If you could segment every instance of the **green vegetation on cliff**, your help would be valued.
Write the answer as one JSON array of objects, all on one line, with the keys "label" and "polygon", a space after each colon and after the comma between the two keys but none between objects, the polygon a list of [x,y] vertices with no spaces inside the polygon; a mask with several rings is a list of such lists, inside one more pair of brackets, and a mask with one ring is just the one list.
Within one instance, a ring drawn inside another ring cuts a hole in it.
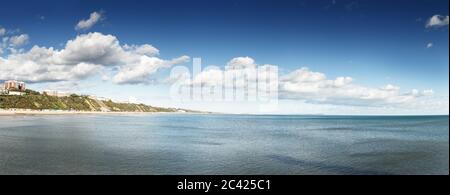
[{"label": "green vegetation on cliff", "polygon": [[87,96],[72,95],[68,97],[55,97],[46,95],[42,95],[34,91],[28,90],[25,95],[21,96],[14,96],[0,95],[0,109],[20,109],[43,110],[53,110],[76,111],[100,111],[123,112],[176,112],[179,110],[175,109],[154,107],[142,104],[138,104],[118,103],[110,101],[104,101],[96,100],[92,99]]}]

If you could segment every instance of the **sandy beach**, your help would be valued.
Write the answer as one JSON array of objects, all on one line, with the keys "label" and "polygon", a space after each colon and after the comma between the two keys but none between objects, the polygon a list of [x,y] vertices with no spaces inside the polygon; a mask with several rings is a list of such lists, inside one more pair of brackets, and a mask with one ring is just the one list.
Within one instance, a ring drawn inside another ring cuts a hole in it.
[{"label": "sandy beach", "polygon": [[[37,110],[18,110],[20,109],[14,110],[1,110],[0,108],[0,116],[22,115],[90,115],[88,114],[95,115],[141,115],[162,114],[170,114],[172,113],[164,112],[105,112],[85,111],[66,111],[54,110],[56,111],[48,110],[43,111]],[[172,112],[175,113],[180,113],[178,112]]]}]

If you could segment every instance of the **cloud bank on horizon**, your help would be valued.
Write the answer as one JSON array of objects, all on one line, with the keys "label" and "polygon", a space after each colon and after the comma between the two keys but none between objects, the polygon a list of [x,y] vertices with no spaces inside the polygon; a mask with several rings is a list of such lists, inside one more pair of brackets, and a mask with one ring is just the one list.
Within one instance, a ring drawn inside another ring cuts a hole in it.
[{"label": "cloud bank on horizon", "polygon": [[[163,69],[167,69],[180,64],[190,62],[191,58],[185,54],[173,59],[161,59],[160,50],[149,44],[132,45],[122,44],[116,36],[99,32],[90,32],[78,35],[72,39],[68,40],[62,49],[56,49],[52,47],[33,46],[28,50],[21,48],[30,42],[29,34],[9,32],[6,28],[0,26],[0,35],[2,42],[0,46],[0,80],[21,80],[33,83],[50,83],[54,85],[61,83],[76,83],[102,74],[102,80],[118,85],[126,85],[149,84],[150,77]],[[357,84],[353,78],[345,75],[331,79],[327,77],[325,73],[313,71],[306,67],[301,67],[280,76],[278,87],[281,99],[302,101],[313,104],[322,104],[352,106],[379,107],[413,107],[422,106],[439,108],[443,106],[448,107],[448,96],[441,101],[423,103],[422,99],[435,95],[433,89],[412,89],[408,91],[402,91],[400,87],[389,83],[384,86],[374,87]],[[225,70],[231,69],[239,71],[260,66],[265,67],[276,66],[268,64],[258,65],[252,57],[246,56],[233,58],[224,66]],[[191,81],[186,81],[186,83],[200,82],[200,85],[217,84],[224,74],[224,70],[205,70]],[[93,12],[88,19],[82,19],[75,26],[75,31],[87,31],[104,18],[103,12]],[[426,21],[425,28],[440,28],[449,25],[449,16],[434,15]],[[432,48],[434,43],[428,43],[426,48]]]}]

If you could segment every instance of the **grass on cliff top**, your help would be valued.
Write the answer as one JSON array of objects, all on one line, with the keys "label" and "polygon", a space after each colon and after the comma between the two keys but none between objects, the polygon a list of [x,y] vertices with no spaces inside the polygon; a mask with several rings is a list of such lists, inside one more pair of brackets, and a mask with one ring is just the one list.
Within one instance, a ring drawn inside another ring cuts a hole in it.
[{"label": "grass on cliff top", "polygon": [[142,104],[136,104],[118,103],[110,101],[104,101],[100,102],[92,99],[86,96],[73,95],[66,97],[55,97],[46,95],[42,95],[35,91],[27,90],[25,95],[21,96],[12,96],[0,95],[0,109],[21,109],[44,110],[60,110],[71,111],[69,110],[78,111],[102,111],[102,107],[115,112],[175,112],[175,109],[162,108],[154,107]]}]

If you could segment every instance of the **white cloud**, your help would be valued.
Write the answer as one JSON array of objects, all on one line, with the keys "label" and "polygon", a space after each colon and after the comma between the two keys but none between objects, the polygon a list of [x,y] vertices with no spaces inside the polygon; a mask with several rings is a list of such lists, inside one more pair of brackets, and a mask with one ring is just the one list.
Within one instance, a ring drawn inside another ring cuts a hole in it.
[{"label": "white cloud", "polygon": [[76,82],[66,81],[60,81],[62,82],[57,82],[48,84],[46,87],[46,88],[50,90],[65,91],[71,91],[75,89],[78,89],[79,85],[80,84]]},{"label": "white cloud", "polygon": [[66,45],[64,50],[60,51],[60,59],[67,63],[88,62],[96,63],[106,65],[114,65],[122,63],[128,57],[126,52],[124,51],[116,37],[112,35],[105,35],[100,33],[94,32],[96,33],[91,33],[80,35],[74,40],[69,40]]},{"label": "white cloud", "polygon": [[[253,58],[247,57],[238,57],[230,60],[225,66],[225,70],[223,70],[219,67],[213,66],[207,67],[201,72],[193,78],[191,80],[190,75],[172,75],[173,77],[167,80],[172,82],[177,81],[181,81],[181,84],[185,86],[204,87],[214,87],[212,88],[223,86],[227,88],[235,87],[239,90],[246,88],[250,90],[256,90],[258,86],[255,82],[271,79],[269,83],[269,89],[273,91],[278,88],[278,67],[268,64],[258,66]],[[268,88],[264,88],[265,91]]]},{"label": "white cloud", "polygon": [[42,89],[47,90],[55,90],[59,92],[69,92],[69,93],[73,92],[82,91],[87,89],[94,88],[97,86],[95,83],[89,82],[83,83],[85,82],[71,81],[62,81],[58,82],[52,82],[45,85],[43,85]]},{"label": "white cloud", "polygon": [[428,90],[424,90],[422,93],[423,96],[430,96],[434,95],[434,91],[430,89]]},{"label": "white cloud", "polygon": [[428,20],[426,24],[426,28],[437,27],[448,26],[449,24],[449,16],[434,15]]},{"label": "white cloud", "polygon": [[13,36],[9,38],[9,42],[10,46],[15,48],[25,45],[27,42],[28,44],[29,39],[29,35],[25,34],[20,34],[22,35]]},{"label": "white cloud", "polygon": [[312,103],[320,103],[340,105],[350,105],[357,106],[361,105],[368,106],[377,106],[401,104],[406,104],[414,100],[419,97],[426,96],[431,96],[434,92],[431,90],[427,90],[420,92],[416,89],[411,92],[405,93],[400,92],[400,87],[389,84],[383,87],[377,88],[361,86],[353,83],[353,79],[350,77],[339,77],[333,80],[327,79],[325,74],[311,71],[306,68],[302,68],[282,77],[281,77],[279,90],[282,98],[293,99],[298,99],[305,100]]},{"label": "white cloud", "polygon": [[29,41],[29,35],[25,34],[20,34],[19,35],[20,31],[19,29],[13,30],[8,30],[5,28],[0,26],[0,56],[8,51],[12,53],[14,52],[18,52],[20,49],[20,47],[28,43]]},{"label": "white cloud", "polygon": [[433,43],[428,43],[426,47],[427,48],[432,48],[434,46]]},{"label": "white cloud", "polygon": [[82,20],[78,22],[78,23],[75,27],[76,30],[87,30],[94,26],[97,23],[101,20],[102,16],[102,14],[98,12],[94,12],[90,14],[90,18],[86,20]]},{"label": "white cloud", "polygon": [[5,35],[6,33],[6,29],[1,27],[0,28],[0,37]]},{"label": "white cloud", "polygon": [[125,44],[124,49],[131,51],[136,51],[134,52],[141,55],[145,55],[150,57],[154,56],[158,56],[159,54],[159,50],[151,45],[147,44],[143,44],[145,45],[139,45],[141,46],[135,45],[130,45],[132,46],[126,45]]},{"label": "white cloud", "polygon": [[251,68],[255,68],[256,66],[254,59],[253,59],[249,57],[238,57],[233,59],[227,63],[226,69],[240,69]]},{"label": "white cloud", "polygon": [[[193,85],[207,87],[224,85],[228,85],[225,87],[231,87],[230,84],[234,83],[233,87],[234,86],[238,88],[248,87],[252,86],[256,87],[256,85],[252,85],[257,82],[257,79],[262,80],[261,81],[269,78],[278,79],[278,70],[275,66],[267,64],[258,66],[253,58],[247,57],[238,57],[230,60],[226,65],[224,70],[222,70],[218,67],[208,67],[201,72],[197,75],[191,80],[185,76],[181,77],[184,81],[182,83],[185,85]],[[278,86],[271,86],[270,89],[276,89]],[[271,85],[277,85],[277,82],[275,82]],[[248,82],[247,84],[246,79]]]},{"label": "white cloud", "polygon": [[131,96],[128,98],[128,102],[134,104],[138,104],[139,102],[137,98],[133,96]]},{"label": "white cloud", "polygon": [[322,73],[316,72],[312,72],[310,71],[306,68],[302,68],[297,70],[296,70],[285,76],[281,78],[281,81],[287,81],[299,83],[304,82],[314,82],[321,81],[326,79],[326,76]]},{"label": "white cloud", "polygon": [[69,73],[73,77],[79,79],[83,79],[95,74],[100,67],[99,65],[84,63],[79,63],[72,68]]},{"label": "white cloud", "polygon": [[[185,56],[169,61],[164,60],[156,57],[149,57],[151,48],[147,45],[137,46],[125,49],[125,46],[121,46],[118,39],[112,35],[106,35],[96,32],[77,36],[76,38],[67,42],[64,49],[58,50],[51,47],[50,48],[35,46],[28,51],[24,52],[20,50],[11,53],[5,58],[0,57],[0,80],[17,79],[32,82],[68,81],[79,80],[98,74],[99,76],[106,70],[118,69],[119,71],[115,77],[116,83],[124,84],[131,83],[145,82],[151,74],[162,68],[166,68],[176,64],[184,62],[189,57]],[[153,48],[153,55],[157,49]]]},{"label": "white cloud", "polygon": [[162,68],[168,68],[176,64],[187,62],[191,59],[187,56],[183,56],[179,58],[168,61],[164,60],[154,57],[149,57],[144,55],[140,57],[140,59],[137,63],[131,64],[125,66],[120,68],[119,72],[113,77],[113,82],[117,84],[134,84],[145,83],[148,81],[148,77],[153,74],[157,71]]},{"label": "white cloud", "polygon": [[393,84],[389,84],[381,88],[384,90],[387,91],[399,91],[400,89],[400,87],[392,85]]},{"label": "white cloud", "polygon": [[[379,107],[387,106],[396,107],[406,106],[411,103],[416,102],[419,98],[431,96],[434,94],[433,90],[428,90],[420,91],[415,89],[408,92],[401,91],[400,87],[390,84],[379,87],[369,87],[355,84],[353,78],[346,76],[338,77],[334,79],[328,79],[324,73],[311,71],[307,68],[302,68],[281,76],[278,82],[275,82],[276,86],[270,86],[278,90],[281,99],[290,100],[299,100],[307,103],[320,104],[354,106]],[[239,57],[231,60],[225,66],[225,70],[222,70],[218,67],[212,67],[201,72],[191,81],[186,75],[180,77],[183,85],[194,85],[203,87],[222,86],[231,81],[226,79],[236,79],[235,87],[239,88],[244,87],[246,83],[239,83],[248,67],[269,67],[271,71],[267,71],[268,74],[258,74],[258,79],[273,78],[278,78],[278,71],[276,71],[276,66],[270,65],[266,65],[258,66],[252,58],[248,57]],[[230,72],[238,76],[234,78],[229,78],[225,77],[226,72]],[[246,77],[251,81],[253,78]]]},{"label": "white cloud", "polygon": [[35,45],[30,51],[23,53],[10,54],[6,59],[0,58],[0,80],[6,80],[11,79],[24,80],[30,82],[64,81],[69,80],[76,80],[85,78],[96,73],[94,72],[102,66],[86,62],[82,62],[75,64],[66,64],[58,63],[57,56],[59,52],[52,49],[42,48]]}]

